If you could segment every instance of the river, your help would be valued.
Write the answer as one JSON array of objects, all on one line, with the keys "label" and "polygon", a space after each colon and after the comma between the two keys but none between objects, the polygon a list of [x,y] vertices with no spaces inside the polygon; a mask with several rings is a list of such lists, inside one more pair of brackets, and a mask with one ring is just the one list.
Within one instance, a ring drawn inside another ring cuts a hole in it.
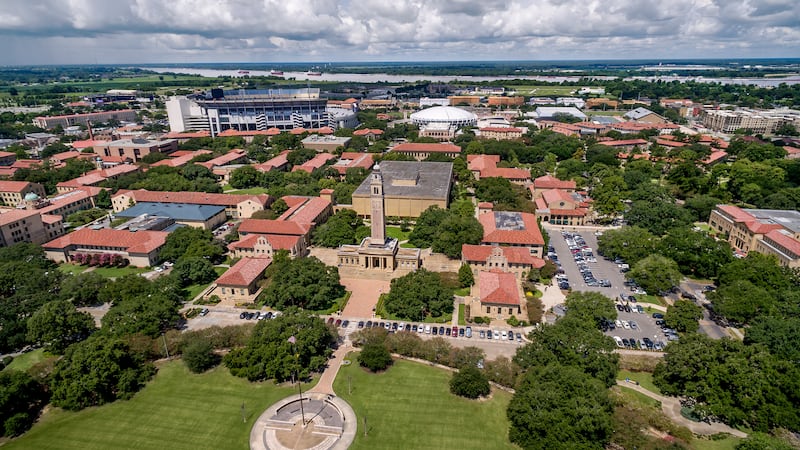
[{"label": "river", "polygon": [[[423,75],[362,74],[352,73],[323,73],[319,75],[309,75],[305,72],[293,72],[285,71],[282,78],[303,81],[352,82],[367,83],[403,83],[425,81],[441,82],[445,83],[454,81],[467,82],[478,82],[512,80],[518,79],[539,82],[547,82],[560,83],[565,81],[574,82],[580,81],[583,77],[577,76],[531,76],[527,75],[513,76],[445,76]],[[800,83],[800,76],[794,76],[783,78],[718,78],[664,75],[665,76],[636,76],[624,78],[627,80],[637,80],[656,81],[660,80],[666,82],[677,81],[682,82],[693,81],[709,83],[748,85],[752,84],[761,87],[775,87],[782,83],[792,85]],[[223,76],[240,77],[245,76],[237,70],[204,69],[196,68],[177,68],[144,67],[140,69],[161,73],[191,74],[206,77],[219,77]],[[250,70],[246,75],[255,76],[271,76],[270,71],[263,70]],[[597,80],[612,80],[618,78],[609,76],[592,77]]]}]

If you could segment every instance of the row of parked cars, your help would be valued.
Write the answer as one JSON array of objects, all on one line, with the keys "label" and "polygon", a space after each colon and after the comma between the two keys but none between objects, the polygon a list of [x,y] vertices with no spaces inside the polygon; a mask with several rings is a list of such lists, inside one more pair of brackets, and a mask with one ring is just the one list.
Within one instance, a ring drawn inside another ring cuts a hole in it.
[{"label": "row of parked cars", "polygon": [[584,238],[579,234],[563,231],[562,234],[566,242],[574,260],[587,286],[598,287],[611,287],[612,285],[609,279],[597,279],[592,272],[588,264],[597,262],[592,250],[587,244]]},{"label": "row of parked cars", "polygon": [[[421,334],[444,336],[456,338],[461,337],[471,338],[474,334],[471,326],[462,327],[454,326],[441,326],[426,324],[417,324],[401,322],[383,321],[369,321],[359,321],[355,324],[357,329],[379,328],[384,328],[390,333],[403,331]],[[480,330],[475,333],[482,339],[490,339],[515,341],[521,342],[522,338],[521,333],[517,332],[501,330]],[[345,328],[350,327],[350,321],[345,319],[335,319],[332,317],[327,320],[328,324],[338,327]]]},{"label": "row of parked cars", "polygon": [[240,319],[249,320],[265,320],[272,319],[277,317],[281,314],[279,311],[273,312],[262,312],[259,311],[255,312],[244,312],[240,313]]},{"label": "row of parked cars", "polygon": [[665,344],[661,341],[654,341],[648,337],[644,337],[639,339],[631,338],[621,338],[618,336],[613,336],[614,339],[617,346],[621,348],[636,349],[644,350],[663,351]]}]

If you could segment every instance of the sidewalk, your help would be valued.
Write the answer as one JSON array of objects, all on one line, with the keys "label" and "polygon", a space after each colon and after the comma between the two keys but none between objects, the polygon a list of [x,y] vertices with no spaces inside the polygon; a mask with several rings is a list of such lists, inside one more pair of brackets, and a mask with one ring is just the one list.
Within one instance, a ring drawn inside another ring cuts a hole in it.
[{"label": "sidewalk", "polygon": [[727,433],[740,438],[746,438],[748,434],[732,428],[720,422],[709,423],[703,422],[695,422],[685,418],[681,413],[681,405],[679,400],[675,397],[668,397],[657,394],[644,388],[639,385],[630,383],[622,380],[617,380],[617,385],[625,387],[636,391],[661,402],[662,410],[666,416],[679,425],[687,428],[694,433],[700,435],[713,435],[719,433]]},{"label": "sidewalk", "polygon": [[347,354],[349,352],[353,350],[352,346],[348,343],[346,343],[339,346],[339,347],[333,354],[331,359],[329,360],[327,368],[323,372],[318,382],[314,387],[307,391],[309,393],[315,393],[336,395],[333,389],[333,383],[343,360]]}]

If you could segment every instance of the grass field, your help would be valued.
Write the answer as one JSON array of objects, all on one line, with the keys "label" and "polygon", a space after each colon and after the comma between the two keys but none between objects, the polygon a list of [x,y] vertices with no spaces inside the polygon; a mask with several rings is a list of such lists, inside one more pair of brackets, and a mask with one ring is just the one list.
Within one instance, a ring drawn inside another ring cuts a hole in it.
[{"label": "grass field", "polygon": [[43,349],[40,348],[30,352],[22,354],[14,358],[11,364],[3,369],[23,371],[22,372],[26,371],[35,364],[53,356],[45,353]]},{"label": "grass field", "polygon": [[[212,284],[210,282],[205,284],[197,284],[191,285],[185,288],[187,292],[186,300],[189,301],[193,300],[193,299],[209,286]],[[228,269],[227,267],[223,267],[215,266],[214,269],[218,277],[225,273]]]},{"label": "grass field", "polygon": [[459,326],[466,326],[465,313],[465,305],[463,304],[459,304],[458,307],[458,322]]},{"label": "grass field", "polygon": [[573,86],[553,86],[531,85],[515,85],[513,86],[504,86],[508,90],[514,90],[519,95],[543,96],[556,95],[573,95],[577,88]]},{"label": "grass field", "polygon": [[120,268],[118,267],[96,267],[93,271],[103,276],[111,278],[116,278],[131,274],[135,274],[147,272],[150,269],[146,268],[142,268],[129,266]]},{"label": "grass field", "polygon": [[[76,412],[69,412],[58,409],[51,410],[25,435],[5,445],[3,449],[56,449],[97,450],[114,449],[240,449],[249,449],[249,433],[256,418],[272,403],[297,391],[290,386],[278,387],[269,382],[253,383],[232,376],[224,366],[200,375],[190,373],[181,361],[173,361],[162,365],[154,380],[132,399]],[[244,403],[246,422],[242,421],[242,407]]]},{"label": "grass field", "polygon": [[[508,425],[506,410],[511,395],[502,391],[494,391],[491,399],[484,401],[469,400],[452,395],[449,391],[450,372],[417,363],[399,360],[384,373],[372,374],[354,364],[342,367],[334,383],[334,388],[338,395],[348,401],[358,417],[358,430],[355,441],[349,449],[457,449],[461,450],[478,449],[509,449],[518,448],[507,442]],[[364,418],[369,432],[364,436]],[[348,394],[348,385],[352,386],[352,393]]]},{"label": "grass field", "polygon": [[653,380],[652,374],[647,372],[636,372],[625,370],[620,370],[617,375],[616,380],[624,380],[627,378],[639,382],[640,386],[654,393],[661,394],[660,389],[654,385]]},{"label": "grass field", "polygon": [[734,450],[736,446],[742,439],[737,437],[729,436],[724,439],[718,440],[714,440],[706,438],[697,438],[692,441],[691,445],[694,450]]},{"label": "grass field", "polygon": [[245,189],[241,189],[239,190],[232,188],[228,185],[223,187],[223,192],[227,194],[244,195],[256,195],[263,194],[267,193],[267,188],[261,187],[256,187]]},{"label": "grass field", "polygon": [[74,264],[61,264],[58,266],[58,270],[64,273],[68,273],[76,275],[84,272],[88,267]]},{"label": "grass field", "polygon": [[399,227],[395,227],[387,226],[386,229],[386,236],[393,238],[398,239],[398,241],[404,241],[408,239],[410,232],[403,232]]},{"label": "grass field", "polygon": [[661,402],[632,389],[622,386],[617,386],[614,388],[618,388],[623,395],[641,404],[647,405],[656,408],[661,408]]},{"label": "grass field", "polygon": [[651,295],[636,295],[637,302],[642,303],[656,304],[657,305],[666,306],[662,298],[657,296]]}]

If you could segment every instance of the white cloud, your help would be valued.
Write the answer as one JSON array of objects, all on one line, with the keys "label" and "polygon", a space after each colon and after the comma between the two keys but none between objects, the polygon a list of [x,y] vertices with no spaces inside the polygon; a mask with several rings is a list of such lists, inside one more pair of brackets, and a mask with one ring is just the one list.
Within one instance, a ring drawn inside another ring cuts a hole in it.
[{"label": "white cloud", "polygon": [[3,0],[0,4],[0,37],[6,44],[0,63],[94,63],[100,54],[109,63],[209,61],[285,61],[313,59],[322,55],[326,60],[395,59],[558,59],[800,56],[800,2],[793,0],[617,0],[612,2],[595,0],[176,0]]}]

